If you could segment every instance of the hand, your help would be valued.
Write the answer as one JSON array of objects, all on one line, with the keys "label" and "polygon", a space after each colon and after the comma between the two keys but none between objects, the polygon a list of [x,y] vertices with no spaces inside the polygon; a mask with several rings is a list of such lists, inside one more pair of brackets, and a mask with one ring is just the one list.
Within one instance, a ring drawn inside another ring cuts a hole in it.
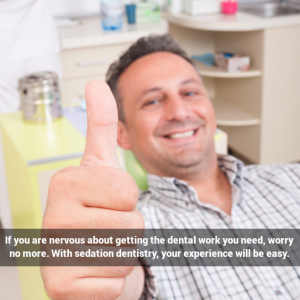
[{"label": "hand", "polygon": [[[132,177],[120,169],[117,154],[117,107],[113,96],[108,86],[99,80],[93,80],[86,85],[86,96],[88,125],[85,151],[80,166],[67,168],[55,174],[50,183],[48,201],[43,222],[43,228],[52,229],[56,228],[79,229],[111,229],[116,228],[121,229],[144,228],[144,222],[142,216],[135,208],[138,197],[138,189]],[[47,293],[52,300],[101,299],[115,299],[122,295],[132,272],[135,267],[41,267],[42,275]],[[137,294],[141,292],[143,282],[137,289]],[[135,269],[135,273],[140,272]]]}]

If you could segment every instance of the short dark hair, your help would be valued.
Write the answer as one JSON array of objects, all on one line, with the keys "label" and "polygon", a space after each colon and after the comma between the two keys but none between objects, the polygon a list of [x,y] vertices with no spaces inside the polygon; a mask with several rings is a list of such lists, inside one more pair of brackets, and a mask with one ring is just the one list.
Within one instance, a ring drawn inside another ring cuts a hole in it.
[{"label": "short dark hair", "polygon": [[122,74],[128,67],[131,64],[138,59],[149,54],[163,51],[173,53],[183,58],[194,66],[195,66],[193,62],[186,52],[181,48],[171,35],[167,34],[163,35],[152,35],[138,39],[126,52],[122,54],[118,61],[111,64],[106,75],[106,81],[110,88],[116,100],[117,105],[118,109],[119,120],[125,123],[125,118],[122,101],[118,91],[118,83],[119,79]]}]

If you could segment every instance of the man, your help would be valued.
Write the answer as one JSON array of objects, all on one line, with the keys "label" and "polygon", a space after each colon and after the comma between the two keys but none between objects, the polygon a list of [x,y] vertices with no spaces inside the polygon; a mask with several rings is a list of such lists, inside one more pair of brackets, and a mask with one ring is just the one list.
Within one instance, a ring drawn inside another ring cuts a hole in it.
[{"label": "man", "polygon": [[[241,162],[229,156],[217,156],[214,149],[214,134],[216,127],[214,111],[199,75],[188,57],[169,36],[155,36],[139,40],[109,69],[107,81],[115,97],[118,106],[119,120],[117,124],[117,111],[113,97],[108,87],[100,81],[91,81],[86,88],[88,123],[86,148],[80,166],[66,169],[54,176],[49,189],[49,198],[44,219],[44,228],[143,228],[144,223],[147,228],[299,228],[300,212],[300,166],[295,164],[272,166],[255,166],[244,168]],[[299,285],[299,268],[235,267],[190,267],[113,268],[103,267],[43,268],[42,273],[47,291],[52,299],[254,299],[296,299],[300,298]],[[139,211],[135,210],[138,191],[131,177],[120,170],[116,153],[116,139],[122,148],[131,149],[148,173],[149,191],[141,194],[137,207]],[[65,217],[67,210],[69,218]]]}]

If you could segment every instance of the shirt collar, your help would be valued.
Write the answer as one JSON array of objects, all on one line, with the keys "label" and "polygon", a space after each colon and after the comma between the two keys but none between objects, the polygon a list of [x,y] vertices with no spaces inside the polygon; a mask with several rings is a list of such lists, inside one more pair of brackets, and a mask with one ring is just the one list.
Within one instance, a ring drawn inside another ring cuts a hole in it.
[{"label": "shirt collar", "polygon": [[[148,181],[149,191],[153,194],[166,199],[177,204],[188,201],[189,192],[195,193],[195,190],[191,187],[184,181],[178,179],[174,177],[163,177],[151,174],[148,174]],[[228,155],[218,155],[218,163],[220,168],[224,173],[227,177],[231,185],[236,187],[241,191],[243,171],[244,164],[239,160],[232,156]]]},{"label": "shirt collar", "polygon": [[228,179],[231,185],[235,185],[240,188],[241,188],[243,176],[243,172],[244,166],[243,162],[232,156],[228,155],[218,155],[218,160],[219,166],[223,172],[224,172]]}]

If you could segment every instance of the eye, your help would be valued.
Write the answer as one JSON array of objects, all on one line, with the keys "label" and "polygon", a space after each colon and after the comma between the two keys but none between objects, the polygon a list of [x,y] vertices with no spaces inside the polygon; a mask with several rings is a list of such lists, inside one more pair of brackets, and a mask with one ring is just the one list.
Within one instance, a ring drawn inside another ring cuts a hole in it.
[{"label": "eye", "polygon": [[196,95],[196,93],[192,91],[188,91],[190,92],[185,93],[185,96],[192,96]]},{"label": "eye", "polygon": [[161,101],[159,100],[155,99],[157,100],[152,100],[145,103],[145,106],[149,106],[157,104]]}]

